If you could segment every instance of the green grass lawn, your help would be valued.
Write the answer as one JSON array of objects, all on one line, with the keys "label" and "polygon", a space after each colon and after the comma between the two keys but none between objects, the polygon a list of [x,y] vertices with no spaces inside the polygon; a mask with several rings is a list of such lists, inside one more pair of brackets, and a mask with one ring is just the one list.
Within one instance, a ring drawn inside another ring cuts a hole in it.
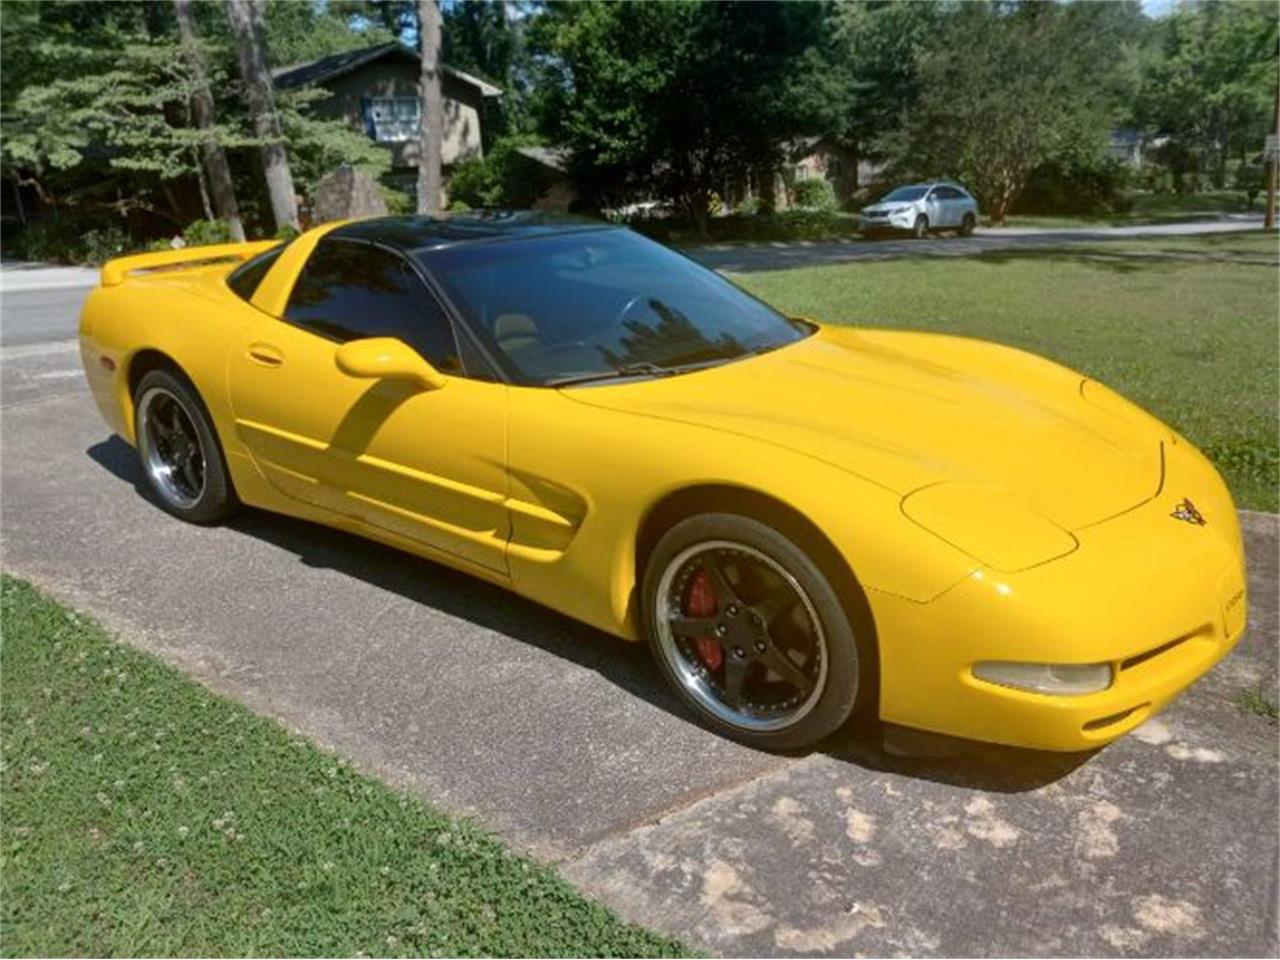
[{"label": "green grass lawn", "polygon": [[586,900],[550,870],[513,854],[472,824],[445,816],[364,776],[277,725],[212,694],[151,657],[113,641],[102,628],[16,579],[0,578],[0,670],[3,674],[0,851],[0,950],[5,955],[371,956],[468,955],[674,955],[683,947],[620,921],[605,908]]},{"label": "green grass lawn", "polygon": [[735,282],[786,311],[836,323],[947,332],[1007,343],[1040,353],[1105,382],[1174,426],[1217,463],[1241,507],[1272,511],[1280,509],[1280,429],[1277,424],[1280,379],[1280,241],[1260,232],[1179,238],[1159,238],[1045,249],[995,251],[972,257],[899,259],[736,275]]},{"label": "green grass lawn", "polygon": [[1006,225],[1011,226],[1044,228],[1114,226],[1164,223],[1200,219],[1216,218],[1229,213],[1262,212],[1262,201],[1257,199],[1251,208],[1243,191],[1214,191],[1192,194],[1158,193],[1139,193],[1134,196],[1131,208],[1125,212],[1090,215],[1013,215],[1007,218]]}]

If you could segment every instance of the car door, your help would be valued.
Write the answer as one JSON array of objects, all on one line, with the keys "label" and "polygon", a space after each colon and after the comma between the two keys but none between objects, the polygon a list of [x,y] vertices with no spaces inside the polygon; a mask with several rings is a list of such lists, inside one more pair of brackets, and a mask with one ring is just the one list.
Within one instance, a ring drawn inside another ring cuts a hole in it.
[{"label": "car door", "polygon": [[958,192],[950,187],[944,185],[934,188],[934,194],[937,200],[939,218],[937,222],[937,226],[948,228],[958,226],[959,220],[957,209],[957,202]]},{"label": "car door", "polygon": [[[228,382],[238,433],[265,478],[285,496],[347,516],[457,558],[503,573],[509,528],[506,506],[506,385],[466,375],[456,333],[444,310],[410,263],[398,253],[361,240],[322,238],[298,275],[280,318],[262,314],[242,332],[230,359]],[[337,368],[334,355],[343,342],[383,335],[403,340],[447,377],[445,387],[428,390],[402,379],[358,379]]]},{"label": "car door", "polygon": [[940,187],[934,187],[929,191],[924,201],[924,211],[929,223],[930,228],[939,228],[945,226],[946,209],[942,197]]}]

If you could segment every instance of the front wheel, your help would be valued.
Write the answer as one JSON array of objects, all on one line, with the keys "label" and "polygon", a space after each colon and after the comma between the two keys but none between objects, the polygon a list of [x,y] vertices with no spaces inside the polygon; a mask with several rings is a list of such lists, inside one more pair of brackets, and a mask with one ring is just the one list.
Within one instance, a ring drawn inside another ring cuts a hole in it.
[{"label": "front wheel", "polygon": [[929,222],[926,216],[919,214],[914,223],[912,229],[912,236],[916,239],[923,239],[927,237],[929,229]]},{"label": "front wheel", "polygon": [[963,218],[959,230],[960,236],[965,237],[971,236],[974,232],[976,225],[976,217],[971,213],[966,213]]},{"label": "front wheel", "polygon": [[859,691],[859,655],[854,633],[838,596],[821,569],[791,540],[759,521],[736,514],[704,514],[677,523],[657,542],[647,568],[643,586],[645,633],[655,659],[676,692],[708,726],[736,740],[767,750],[809,747],[840,728],[852,713]]},{"label": "front wheel", "polygon": [[230,515],[238,506],[221,449],[208,414],[195,389],[183,378],[167,370],[152,370],[141,378],[134,395],[137,446],[147,484],[163,508],[179,518],[201,524],[214,523]]}]

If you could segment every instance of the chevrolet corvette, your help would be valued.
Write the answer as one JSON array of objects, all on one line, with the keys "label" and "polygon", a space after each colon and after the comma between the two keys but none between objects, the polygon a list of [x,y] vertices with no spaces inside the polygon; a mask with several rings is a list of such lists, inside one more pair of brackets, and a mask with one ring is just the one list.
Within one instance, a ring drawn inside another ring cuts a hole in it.
[{"label": "chevrolet corvette", "polygon": [[81,350],[89,386],[107,425],[137,449],[145,482],[159,507],[188,522],[218,523],[244,504],[340,528],[466,571],[624,639],[643,641],[692,716],[725,735],[765,749],[795,749],[878,720],[978,740],[1068,752],[1095,748],[1139,726],[1228,652],[1245,629],[1243,545],[1232,500],[1216,470],[1185,438],[1095,380],[1018,349],[961,337],[834,326],[782,314],[686,258],[620,227],[534,213],[436,218],[394,217],[326,224],[292,239],[148,253],[107,262],[81,316]]}]

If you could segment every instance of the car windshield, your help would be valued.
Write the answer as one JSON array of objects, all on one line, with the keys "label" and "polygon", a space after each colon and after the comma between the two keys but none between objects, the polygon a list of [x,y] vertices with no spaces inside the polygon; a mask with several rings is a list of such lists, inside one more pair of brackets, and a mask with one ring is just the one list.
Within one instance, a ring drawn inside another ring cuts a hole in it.
[{"label": "car windshield", "polygon": [[892,191],[881,198],[881,202],[912,202],[921,198],[925,195],[928,189],[927,187],[912,186],[910,187],[901,187]]},{"label": "car windshield", "polygon": [[628,230],[604,228],[541,237],[469,244],[419,252],[418,256],[472,326],[523,383],[547,385],[630,376],[655,376],[728,361],[803,339],[809,329],[791,321],[706,268]]}]

